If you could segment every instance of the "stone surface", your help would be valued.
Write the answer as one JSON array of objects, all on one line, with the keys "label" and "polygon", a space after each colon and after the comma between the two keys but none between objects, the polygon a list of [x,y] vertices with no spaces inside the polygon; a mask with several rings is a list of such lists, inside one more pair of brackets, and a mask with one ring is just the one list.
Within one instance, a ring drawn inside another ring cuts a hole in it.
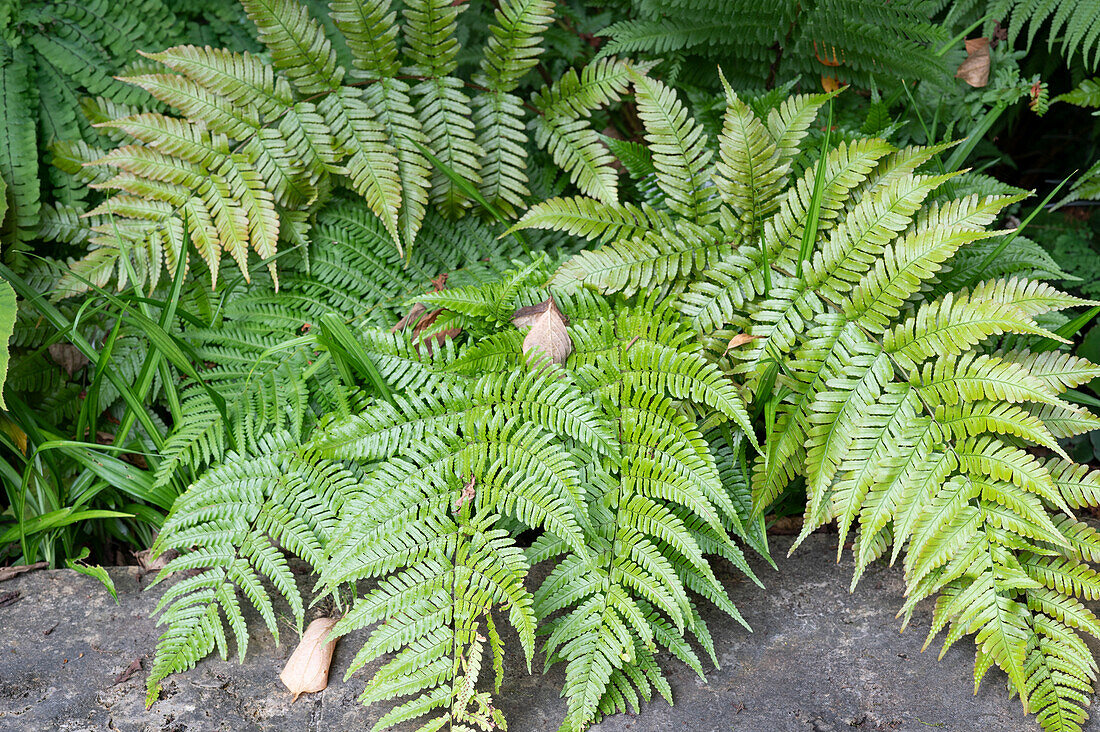
[{"label": "stone surface", "polygon": [[[732,598],[756,632],[750,634],[727,617],[708,615],[722,668],[709,670],[706,682],[673,660],[665,665],[675,694],[675,707],[657,699],[637,715],[618,715],[593,728],[595,732],[913,730],[1033,732],[1040,728],[1007,693],[1003,674],[991,670],[978,696],[972,696],[972,643],[960,642],[937,663],[938,646],[919,652],[931,617],[929,607],[922,608],[903,635],[894,616],[903,599],[900,570],[876,566],[868,571],[854,594],[848,594],[851,561],[836,564],[832,537],[813,537],[790,560],[784,557],[788,541],[778,536],[773,541],[779,572],[757,561],[766,590],[726,574]],[[149,616],[162,590],[143,592],[135,568],[111,569],[122,603],[117,606],[96,581],[66,570],[33,572],[0,584],[0,596],[17,590],[20,599],[0,607],[0,730],[80,732],[95,730],[182,732],[277,730],[367,730],[385,709],[358,705],[356,698],[373,669],[362,670],[346,682],[341,679],[356,649],[354,635],[338,644],[328,690],[292,702],[277,675],[298,640],[286,613],[281,647],[256,623],[244,665],[212,657],[191,671],[166,680],[162,699],[148,711],[144,707],[144,681],[159,630]],[[521,658],[511,656],[498,704],[506,711],[511,732],[556,732],[565,704],[558,697],[564,674],[559,666],[545,676],[527,676]],[[114,681],[137,658],[145,666],[121,684]],[[1094,720],[1087,730],[1100,731]]]}]

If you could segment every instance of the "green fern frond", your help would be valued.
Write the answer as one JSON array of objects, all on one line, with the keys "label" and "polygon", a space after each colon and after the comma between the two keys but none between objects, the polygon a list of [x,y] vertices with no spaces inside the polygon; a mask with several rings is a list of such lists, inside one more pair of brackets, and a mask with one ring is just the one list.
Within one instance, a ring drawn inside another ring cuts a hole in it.
[{"label": "green fern frond", "polygon": [[158,699],[161,681],[169,674],[191,667],[216,646],[225,658],[227,645],[221,614],[232,628],[240,659],[244,658],[249,640],[237,595],[240,590],[254,606],[276,639],[279,634],[274,609],[260,578],[268,580],[291,607],[300,629],[304,616],[304,602],[279,546],[320,569],[340,506],[350,497],[358,478],[335,464],[322,465],[295,451],[287,435],[261,438],[255,456],[242,456],[206,473],[178,500],[162,529],[154,555],[173,549],[185,552],[167,564],[156,579],[156,583],[181,570],[203,570],[198,574],[173,584],[158,601],[159,623],[169,628],[159,643],[148,682],[147,705]]},{"label": "green fern frond", "polygon": [[479,73],[474,79],[488,90],[474,98],[474,122],[478,131],[476,143],[483,151],[480,192],[490,204],[500,204],[509,212],[520,207],[527,194],[526,156],[522,101],[513,93],[521,80],[536,63],[540,53],[543,34],[553,19],[553,4],[544,0],[512,0],[501,4],[495,12]]},{"label": "green fern frond", "polygon": [[1097,55],[1100,32],[1097,22],[1100,18],[1100,9],[1092,3],[1080,0],[1058,3],[1051,3],[1040,0],[1000,0],[995,4],[998,17],[1009,19],[1006,24],[1010,42],[1014,42],[1026,33],[1026,45],[1030,47],[1041,28],[1047,27],[1048,46],[1052,48],[1058,42],[1063,56],[1070,62],[1079,51],[1084,64],[1093,69],[1100,60]]},{"label": "green fern frond", "polygon": [[608,38],[600,53],[661,58],[665,69],[691,68],[693,82],[707,84],[718,81],[708,74],[718,64],[734,76],[734,84],[740,88],[762,88],[799,78],[818,78],[827,62],[829,74],[846,83],[882,88],[894,80],[921,78],[947,85],[954,70],[933,52],[949,38],[944,26],[930,21],[943,4],[919,0],[871,5],[850,0],[822,0],[811,5],[788,0],[764,4],[743,0],[692,0],[660,3],[652,0],[633,0],[631,18],[613,23],[601,32]]},{"label": "green fern frond", "polygon": [[26,50],[16,49],[12,53],[12,59],[0,69],[0,88],[5,116],[4,134],[0,135],[0,177],[6,182],[6,196],[5,241],[18,241],[27,236],[37,223],[39,207],[38,152],[31,108],[34,103],[31,66],[32,60]]},{"label": "green fern frond", "polygon": [[602,59],[585,66],[579,74],[571,68],[561,79],[537,93],[532,102],[541,115],[535,122],[535,140],[551,153],[556,164],[570,173],[570,178],[584,194],[611,206],[618,203],[617,173],[610,165],[612,159],[599,136],[584,120],[596,109],[618,100],[630,84],[631,65],[613,59]]},{"label": "green fern frond", "polygon": [[269,51],[276,68],[282,70],[301,94],[311,95],[339,88],[345,71],[337,65],[336,55],[319,22],[311,17],[307,8],[294,0],[241,0],[248,17],[255,23],[261,40]]},{"label": "green fern frond", "polygon": [[[270,275],[277,280],[275,258],[278,239],[305,245],[303,223],[330,196],[334,185],[345,184],[367,201],[401,254],[413,250],[431,203],[445,215],[460,218],[472,204],[470,187],[457,185],[450,175],[459,175],[479,190],[495,213],[511,214],[527,205],[528,111],[515,91],[542,51],[542,35],[551,22],[553,5],[542,0],[505,3],[495,14],[480,67],[471,82],[459,77],[459,16],[464,6],[433,0],[406,4],[401,16],[386,2],[334,2],[325,17],[316,17],[303,0],[249,0],[243,7],[257,27],[266,55],[184,45],[145,55],[173,73],[143,68],[120,79],[174,109],[174,116],[110,102],[92,111],[97,128],[124,146],[92,159],[97,188],[147,202],[141,207],[118,201],[98,211],[115,219],[88,241],[90,250],[65,283],[66,295],[83,290],[82,278],[103,286],[113,278],[122,286],[131,269],[150,291],[160,279],[162,268],[174,273],[182,240],[187,236],[216,281],[223,255],[229,255],[248,278],[248,250],[269,261]],[[569,70],[558,84],[535,95],[535,143],[548,148],[580,182],[599,179],[614,192],[614,172],[604,165],[610,160],[587,119],[595,108],[617,99],[628,83],[627,64],[604,59],[579,72]],[[57,161],[70,170],[76,166],[63,155]],[[425,150],[442,165],[429,166]]]},{"label": "green fern frond", "polygon": [[693,222],[704,225],[714,222],[718,200],[706,187],[711,184],[709,164],[712,156],[705,131],[692,120],[672,89],[658,81],[647,78],[635,72],[633,76],[639,116],[646,128],[646,139],[652,148],[657,182],[666,195],[666,201],[671,209]]},{"label": "green fern frond", "polygon": [[[856,582],[875,557],[904,558],[907,619],[920,599],[937,596],[930,639],[946,629],[945,649],[967,634],[976,640],[976,682],[995,664],[1004,671],[1025,705],[1052,729],[1078,729],[1096,669],[1076,634],[1100,632],[1100,624],[1079,600],[1095,595],[1093,571],[1085,564],[1099,556],[1094,534],[1067,515],[1100,499],[1091,472],[1068,461],[1057,439],[1089,429],[1097,421],[1061,399],[1061,392],[1095,377],[1098,367],[1068,353],[1013,349],[1009,336],[1061,340],[1043,323],[1057,310],[1090,304],[1027,276],[1053,270],[1015,236],[1005,262],[986,262],[998,233],[987,229],[1019,193],[945,195],[939,188],[951,177],[917,173],[939,148],[893,149],[881,141],[861,140],[830,150],[792,182],[787,170],[798,141],[784,142],[786,130],[804,129],[820,100],[792,100],[766,121],[729,93],[718,164],[712,168],[693,149],[701,130],[663,87],[636,78],[640,114],[649,130],[663,109],[663,136],[654,138],[654,163],[672,225],[655,234],[636,229],[651,223],[638,212],[580,198],[551,200],[534,209],[521,224],[570,231],[605,243],[566,262],[551,281],[556,285],[587,284],[607,293],[655,288],[703,330],[707,352],[729,375],[745,377],[752,402],[767,415],[766,439],[750,470],[753,522],[800,476],[808,494],[801,539],[832,519],[840,530],[839,551],[855,533]],[[611,681],[620,665],[605,649],[631,657],[629,646],[609,640],[632,616],[624,608],[600,615],[606,631],[566,683],[577,692]],[[820,224],[804,274],[796,274],[817,166],[824,166]],[[555,623],[550,647],[572,635],[575,621],[568,614]],[[657,351],[639,340],[626,357],[651,358]],[[644,597],[671,617],[675,597]],[[575,724],[600,702],[583,695]],[[1040,446],[1060,456],[1043,463],[1027,446]],[[615,710],[629,703],[621,694],[605,702]],[[560,564],[561,582],[581,570]],[[731,339],[742,329],[747,337],[736,347]]]}]

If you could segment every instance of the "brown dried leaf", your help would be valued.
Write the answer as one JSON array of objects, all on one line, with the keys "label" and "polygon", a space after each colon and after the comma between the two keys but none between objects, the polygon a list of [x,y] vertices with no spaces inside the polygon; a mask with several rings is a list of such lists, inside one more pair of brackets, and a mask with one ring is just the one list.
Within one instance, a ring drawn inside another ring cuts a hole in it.
[{"label": "brown dried leaf", "polygon": [[88,358],[78,349],[74,346],[68,343],[55,343],[48,346],[48,352],[51,358],[67,372],[70,377],[89,363]]},{"label": "brown dried leaf", "polygon": [[[435,310],[423,317],[427,311],[426,304],[417,302],[413,306],[408,313],[403,317],[392,327],[390,332],[394,333],[406,329],[410,324],[414,324],[414,333],[420,333],[431,325],[442,311],[441,309]],[[431,286],[428,292],[433,293],[444,290],[449,276],[448,273],[441,273],[435,278],[431,280]]]},{"label": "brown dried leaf", "polygon": [[20,574],[44,568],[48,566],[48,562],[43,561],[28,565],[23,565],[7,567],[0,567],[0,581],[6,581]]},{"label": "brown dried leaf", "polygon": [[407,314],[403,317],[392,327],[390,332],[393,333],[404,330],[411,323],[417,323],[421,317],[427,310],[426,306],[420,302],[414,304]]},{"label": "brown dried leaf", "polygon": [[294,696],[294,702],[302,694],[322,691],[327,687],[329,670],[335,645],[335,639],[326,642],[326,638],[337,621],[333,618],[318,618],[310,623],[302,637],[301,641],[288,660],[280,676],[282,682]]},{"label": "brown dried leaf", "polygon": [[432,326],[443,311],[442,309],[437,309],[428,313],[415,324],[414,329],[414,333],[419,335]]},{"label": "brown dried leaf", "polygon": [[453,507],[455,511],[459,511],[465,504],[473,500],[476,496],[476,479],[472,474],[469,479],[465,484],[461,493],[455,502]]},{"label": "brown dried leaf", "polygon": [[134,557],[143,573],[158,572],[166,566],[171,561],[180,555],[176,549],[169,549],[160,554],[154,561],[151,557],[152,549],[146,549],[134,553]]},{"label": "brown dried leaf", "polygon": [[762,337],[758,335],[752,335],[744,333],[740,333],[731,338],[723,354],[724,357],[730,351],[745,344]]},{"label": "brown dried leaf", "polygon": [[136,673],[142,668],[142,660],[140,657],[133,660],[128,667],[118,674],[113,683],[112,686],[126,682]]},{"label": "brown dried leaf", "polygon": [[989,38],[983,37],[965,40],[965,43],[968,57],[959,67],[955,76],[962,79],[972,87],[985,87],[988,83],[990,68],[990,42]]},{"label": "brown dried leaf", "polygon": [[425,336],[422,336],[420,342],[413,344],[418,354],[420,351],[419,345],[423,344],[429,356],[433,355],[435,344],[441,344],[448,339],[454,339],[463,332],[460,328],[447,328]]},{"label": "brown dried leaf", "polygon": [[567,331],[568,321],[558,308],[554,300],[551,296],[544,302],[522,308],[516,311],[513,317],[513,324],[518,328],[530,327],[522,345],[522,351],[530,356],[532,351],[537,351],[558,365],[563,364],[574,349]]},{"label": "brown dried leaf", "polygon": [[991,37],[991,42],[990,44],[992,48],[996,48],[999,43],[1007,40],[1008,36],[1007,29],[1001,25],[1000,21],[994,20],[994,30]]}]

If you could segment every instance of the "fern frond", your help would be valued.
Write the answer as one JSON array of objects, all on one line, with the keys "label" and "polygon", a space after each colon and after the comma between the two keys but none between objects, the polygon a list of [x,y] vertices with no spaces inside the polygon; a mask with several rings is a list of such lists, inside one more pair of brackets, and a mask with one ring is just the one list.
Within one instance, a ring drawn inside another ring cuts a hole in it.
[{"label": "fern frond", "polygon": [[0,176],[6,184],[7,212],[5,219],[12,241],[18,241],[28,236],[38,220],[39,205],[38,154],[31,106],[34,102],[32,82],[31,58],[25,50],[16,48],[12,52],[12,59],[0,69],[0,90],[5,118],[4,133],[0,135]]},{"label": "fern frond", "polygon": [[652,148],[657,182],[666,195],[669,207],[689,220],[703,225],[714,222],[718,198],[709,190],[711,153],[705,131],[691,119],[674,91],[660,82],[640,75],[636,71],[633,75],[639,116],[646,128],[646,139]]},{"label": "fern frond", "polygon": [[[1076,632],[1100,632],[1100,625],[1077,598],[1092,597],[1096,578],[1084,562],[1099,556],[1095,534],[1067,514],[1100,499],[1091,473],[1069,462],[1058,439],[1093,426],[1097,421],[1060,399],[1060,392],[1096,377],[1097,367],[1070,354],[1015,349],[1005,336],[1059,339],[1045,324],[1053,311],[1087,304],[1027,275],[1051,271],[1028,240],[1012,239],[1005,262],[986,263],[997,233],[986,229],[1021,194],[939,193],[948,177],[917,173],[939,148],[894,149],[881,141],[861,140],[824,152],[820,223],[804,275],[796,273],[816,172],[812,165],[789,184],[786,178],[801,132],[822,99],[790,101],[766,120],[729,93],[716,166],[694,152],[702,131],[664,87],[635,78],[640,113],[655,146],[654,164],[672,225],[657,232],[640,212],[581,198],[552,200],[533,209],[522,225],[557,228],[606,243],[563,264],[551,284],[633,294],[644,288],[671,302],[705,331],[707,355],[729,375],[745,377],[751,400],[766,416],[766,437],[750,471],[754,523],[796,478],[805,477],[807,498],[802,537],[835,518],[841,546],[855,533],[856,581],[875,557],[904,558],[907,598],[901,613],[908,617],[921,599],[938,596],[930,638],[946,630],[945,649],[967,634],[975,636],[977,682],[995,665],[1004,671],[1026,706],[1048,723],[1076,725],[1096,669],[1075,657]],[[631,696],[619,687],[599,701],[591,688],[610,688],[637,657],[621,628],[637,622],[635,611],[611,598],[554,622],[549,651],[577,644],[566,686],[578,697],[570,709],[570,725],[586,724],[596,709],[628,707]],[[624,469],[650,497],[670,493],[671,476],[649,477],[653,461],[640,457]],[[641,337],[621,362],[652,361],[662,348]],[[598,617],[602,635],[594,645],[580,645],[580,617]],[[643,594],[642,598],[676,623],[676,596]],[[677,506],[694,514],[699,532],[716,529],[698,499]],[[580,564],[560,564],[547,583],[579,583]],[[571,330],[582,354],[599,340],[586,323]],[[1052,676],[1061,654],[1075,659],[1072,671]],[[1043,463],[1028,448],[1033,444],[1060,456]],[[661,362],[670,374],[679,372],[682,355]],[[669,389],[665,379],[629,383]],[[705,419],[717,421],[720,408],[712,402]],[[728,412],[749,440],[752,428]]]},{"label": "fern frond", "polygon": [[550,152],[556,164],[570,173],[571,180],[583,193],[609,205],[618,204],[617,173],[611,165],[612,159],[602,141],[585,119],[596,109],[619,99],[631,82],[632,66],[614,59],[601,59],[588,64],[578,73],[570,68],[558,81],[539,92],[532,101],[541,115],[535,122],[535,140]]},{"label": "fern frond", "polygon": [[265,44],[276,67],[284,72],[300,93],[307,96],[335,89],[341,85],[345,71],[337,63],[335,53],[320,23],[310,15],[306,6],[294,0],[241,0],[244,9],[257,28],[260,40]]},{"label": "fern frond", "polygon": [[326,544],[335,527],[336,513],[355,487],[357,478],[335,464],[323,465],[295,452],[284,435],[261,439],[256,456],[241,457],[205,474],[180,498],[163,527],[154,554],[177,548],[185,553],[168,563],[158,576],[157,583],[180,569],[205,569],[202,573],[171,586],[158,603],[159,623],[170,627],[160,642],[147,684],[149,705],[159,696],[160,682],[169,674],[191,667],[216,645],[225,657],[227,644],[219,609],[232,628],[241,660],[249,642],[237,596],[238,589],[253,603],[271,632],[278,640],[278,628],[269,596],[259,580],[265,577],[291,606],[300,629],[304,616],[304,602],[279,547],[283,548],[320,569]]}]

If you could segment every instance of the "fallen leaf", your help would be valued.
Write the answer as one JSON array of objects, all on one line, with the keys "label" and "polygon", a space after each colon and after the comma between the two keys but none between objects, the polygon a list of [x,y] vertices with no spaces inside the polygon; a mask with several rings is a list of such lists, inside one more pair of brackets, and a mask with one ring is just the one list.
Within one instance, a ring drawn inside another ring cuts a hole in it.
[{"label": "fallen leaf", "polygon": [[420,302],[414,304],[407,314],[398,321],[391,329],[390,333],[395,333],[404,330],[411,323],[418,323],[420,318],[427,310],[426,306]]},{"label": "fallen leaf", "polygon": [[723,356],[733,349],[762,337],[758,335],[752,335],[744,333],[740,333],[731,338],[723,354]]},{"label": "fallen leaf", "polygon": [[336,640],[324,641],[337,621],[333,618],[318,618],[310,623],[302,637],[301,641],[288,660],[280,676],[282,682],[294,696],[293,702],[302,694],[323,691],[327,686],[329,670]]},{"label": "fallen leaf", "polygon": [[420,350],[418,346],[422,343],[424,345],[429,356],[434,353],[434,348],[436,344],[441,344],[448,339],[454,339],[463,332],[460,328],[447,328],[422,337],[420,341],[413,346],[419,354]]},{"label": "fallen leaf", "polygon": [[88,359],[81,351],[71,344],[65,343],[55,343],[48,346],[48,352],[51,358],[67,372],[70,377],[89,363]]},{"label": "fallen leaf", "polygon": [[0,581],[8,580],[20,574],[44,568],[48,566],[48,562],[43,561],[28,565],[23,565],[8,567],[0,567]]},{"label": "fallen leaf", "polygon": [[962,79],[972,87],[985,87],[988,83],[990,68],[990,42],[988,38],[982,37],[981,38],[969,39],[965,41],[967,57],[959,67],[955,76]]},{"label": "fallen leaf", "polygon": [[151,558],[152,549],[146,549],[134,553],[134,556],[143,573],[158,572],[166,566],[172,560],[179,556],[179,552],[174,549],[168,549],[158,556],[155,560]]},{"label": "fallen leaf", "polygon": [[518,328],[530,327],[522,345],[523,353],[530,355],[532,351],[537,351],[557,364],[563,364],[574,348],[567,331],[568,321],[558,308],[554,300],[551,296],[544,302],[521,308],[514,313],[513,324]]},{"label": "fallen leaf", "polygon": [[[424,303],[416,302],[407,314],[403,317],[392,327],[390,332],[393,333],[404,330],[411,324],[414,326],[414,333],[419,334],[433,324],[442,312],[442,308],[427,313],[427,308]],[[441,273],[435,278],[431,280],[431,287],[428,294],[445,290],[449,274]]]},{"label": "fallen leaf", "polygon": [[841,87],[840,80],[836,77],[827,76],[823,74],[821,77],[821,83],[823,90],[827,93],[833,93]]},{"label": "fallen leaf", "polygon": [[1000,21],[994,20],[994,30],[991,37],[991,47],[996,48],[998,44],[1003,41],[1006,41],[1008,36],[1007,29],[1001,25]]},{"label": "fallen leaf", "polygon": [[128,667],[118,674],[112,685],[117,685],[125,682],[129,679],[142,668],[142,660],[140,657],[133,660]]},{"label": "fallen leaf", "polygon": [[148,470],[149,466],[144,456],[136,453],[122,453],[119,458],[142,470]]},{"label": "fallen leaf", "polygon": [[475,488],[476,484],[476,479],[472,474],[467,483],[463,486],[463,490],[455,502],[453,507],[455,511],[461,510],[462,506],[471,501],[475,498],[476,494]]},{"label": "fallen leaf", "polygon": [[418,335],[422,334],[427,329],[434,324],[438,317],[442,314],[443,310],[441,309],[437,309],[428,313],[415,324],[414,329],[414,333]]}]

